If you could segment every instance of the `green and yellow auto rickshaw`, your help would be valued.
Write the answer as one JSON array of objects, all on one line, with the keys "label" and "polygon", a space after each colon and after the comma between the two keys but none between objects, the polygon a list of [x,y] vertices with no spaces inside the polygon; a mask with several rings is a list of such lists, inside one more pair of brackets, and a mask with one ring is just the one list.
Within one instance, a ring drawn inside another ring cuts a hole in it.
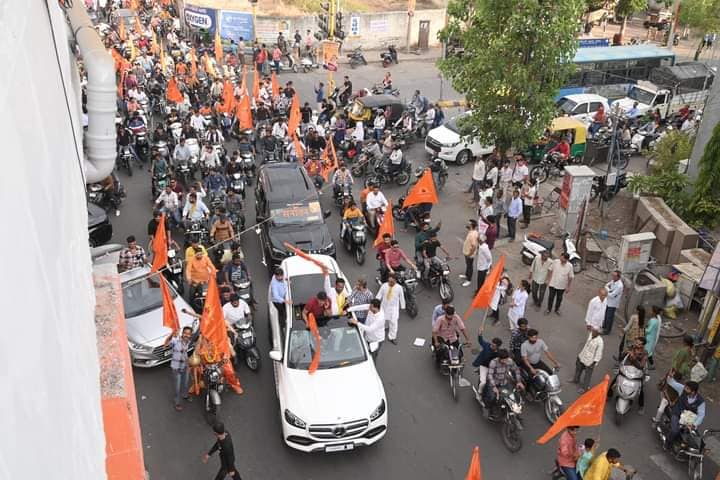
[{"label": "green and yellow auto rickshaw", "polygon": [[526,153],[526,157],[530,163],[539,163],[543,158],[548,150],[560,142],[560,138],[567,138],[570,149],[570,156],[572,163],[582,163],[586,150],[587,128],[584,123],[570,117],[559,117],[554,119],[551,125],[547,130],[543,138],[537,143],[531,146]]}]

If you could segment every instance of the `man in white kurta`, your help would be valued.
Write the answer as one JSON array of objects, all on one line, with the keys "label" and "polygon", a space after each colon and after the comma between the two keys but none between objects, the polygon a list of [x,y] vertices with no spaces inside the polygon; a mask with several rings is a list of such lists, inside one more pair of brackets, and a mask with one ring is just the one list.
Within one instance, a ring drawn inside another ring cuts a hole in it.
[{"label": "man in white kurta", "polygon": [[389,326],[388,333],[388,340],[394,344],[397,344],[398,321],[399,317],[400,309],[405,309],[405,300],[403,287],[397,283],[394,274],[388,275],[388,281],[382,284],[376,296],[381,302],[381,307],[385,314],[385,318],[386,322]]},{"label": "man in white kurta", "polygon": [[593,328],[601,332],[605,316],[607,291],[606,293],[605,288],[601,288],[598,295],[592,298],[588,304],[585,320],[586,327],[589,332]]}]

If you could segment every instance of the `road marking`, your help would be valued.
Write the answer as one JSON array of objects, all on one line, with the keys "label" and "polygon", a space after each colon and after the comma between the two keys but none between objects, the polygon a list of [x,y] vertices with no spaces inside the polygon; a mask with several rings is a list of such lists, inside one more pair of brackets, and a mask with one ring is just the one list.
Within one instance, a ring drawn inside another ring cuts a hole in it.
[{"label": "road marking", "polygon": [[650,458],[660,469],[664,473],[671,479],[680,479],[686,472],[681,468],[681,464],[668,456],[670,455],[666,453],[660,453],[655,455],[651,455]]}]

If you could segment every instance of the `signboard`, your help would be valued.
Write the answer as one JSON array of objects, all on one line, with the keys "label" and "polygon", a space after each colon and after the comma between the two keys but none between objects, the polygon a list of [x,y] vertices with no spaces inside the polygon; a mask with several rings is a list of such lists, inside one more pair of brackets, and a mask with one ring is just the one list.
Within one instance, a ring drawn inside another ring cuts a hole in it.
[{"label": "signboard", "polygon": [[588,38],[586,39],[579,39],[579,48],[605,47],[609,47],[609,39],[605,38]]},{"label": "signboard", "polygon": [[254,38],[253,25],[253,18],[251,13],[230,11],[221,11],[220,22],[220,31],[223,38],[230,38],[237,42],[241,36],[245,42]]},{"label": "signboard", "polygon": [[374,20],[370,20],[369,25],[369,31],[372,33],[387,33],[389,28],[387,19],[376,19]]},{"label": "signboard", "polygon": [[214,33],[215,29],[216,17],[217,14],[215,9],[195,6],[186,4],[184,10],[185,22],[189,27],[208,30],[209,32]]},{"label": "signboard", "polygon": [[331,71],[336,71],[337,69],[338,58],[339,50],[339,43],[331,41],[322,41],[322,47],[323,63],[324,67]]},{"label": "signboard", "polygon": [[256,35],[259,41],[272,44],[276,41],[278,35],[279,29],[279,23],[276,19],[262,18],[258,18],[256,21],[256,28],[257,30]]},{"label": "signboard", "polygon": [[350,21],[350,36],[359,36],[360,34],[360,17],[358,16],[351,16]]}]

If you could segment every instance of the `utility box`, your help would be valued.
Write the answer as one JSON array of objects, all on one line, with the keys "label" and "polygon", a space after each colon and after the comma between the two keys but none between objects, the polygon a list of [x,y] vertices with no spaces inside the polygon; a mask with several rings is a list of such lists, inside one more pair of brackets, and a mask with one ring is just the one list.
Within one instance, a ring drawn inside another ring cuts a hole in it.
[{"label": "utility box", "polygon": [[641,233],[626,235],[622,236],[618,261],[618,269],[623,273],[634,273],[646,268],[649,262],[653,243],[656,238],[655,234],[651,232],[643,232]]},{"label": "utility box", "polygon": [[582,228],[582,224],[584,217],[584,210],[586,209],[593,181],[596,174],[592,169],[584,165],[570,165],[564,167],[565,173],[561,190],[559,202],[560,207],[559,222],[562,232],[566,232],[571,238],[575,238],[577,234]]}]

